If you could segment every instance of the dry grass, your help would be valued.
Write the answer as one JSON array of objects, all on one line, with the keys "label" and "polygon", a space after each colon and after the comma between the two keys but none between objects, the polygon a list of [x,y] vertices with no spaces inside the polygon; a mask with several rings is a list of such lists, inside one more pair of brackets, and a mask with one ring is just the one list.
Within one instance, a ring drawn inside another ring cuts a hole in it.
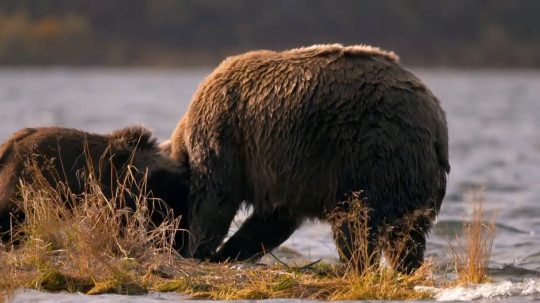
[{"label": "dry grass", "polygon": [[3,277],[0,280],[0,302],[7,301],[12,298],[15,292],[17,285],[16,281],[13,280],[15,275],[8,263],[8,256],[2,251],[0,251],[0,275]]},{"label": "dry grass", "polygon": [[220,299],[225,300],[287,298],[322,300],[398,299],[421,299],[430,297],[429,293],[415,291],[414,287],[418,285],[432,285],[430,281],[432,266],[429,262],[413,275],[402,275],[394,272],[388,268],[383,268],[360,275],[345,273],[343,267],[324,264],[317,264],[302,268],[293,268],[280,265],[270,266],[257,266],[253,265],[241,267],[231,264],[194,264],[192,268],[186,268],[184,263],[184,276],[157,284],[153,289],[161,291],[175,291],[188,294],[196,298]]},{"label": "dry grass", "polygon": [[[419,299],[429,297],[424,293],[413,291],[415,285],[434,285],[433,274],[435,269],[434,264],[430,261],[425,262],[423,266],[411,275],[400,274],[380,262],[380,252],[384,246],[383,239],[379,239],[372,251],[368,248],[371,242],[369,222],[370,210],[361,200],[360,193],[351,193],[344,209],[339,208],[330,215],[330,219],[334,226],[334,232],[338,232],[338,237],[351,238],[354,248],[348,248],[351,256],[349,263],[345,265],[344,272],[345,280],[341,281],[346,287],[334,293],[331,299],[340,300],[369,299]],[[348,235],[340,234],[337,227],[345,224],[349,226]],[[415,218],[407,218],[406,223],[408,228],[415,228]],[[393,268],[397,268],[396,260],[387,260]],[[405,242],[399,249],[408,249]],[[409,241],[408,237],[403,237],[403,241]],[[345,252],[339,251],[340,255],[347,255]],[[419,212],[417,216],[424,215],[424,212]]]},{"label": "dry grass", "polygon": [[[56,180],[60,180],[56,174],[39,166],[35,161],[26,167],[33,183],[20,182],[21,202],[20,207],[26,216],[25,222],[19,226],[15,232],[14,239],[22,243],[4,253],[0,275],[11,278],[0,287],[7,290],[19,287],[28,287],[54,291],[63,290],[95,293],[112,291],[120,293],[142,293],[146,291],[143,273],[147,272],[147,267],[158,262],[171,262],[173,255],[172,245],[173,233],[178,227],[178,220],[174,220],[170,213],[162,224],[155,226],[150,219],[152,203],[161,203],[142,194],[135,194],[129,190],[137,187],[144,193],[145,181],[137,185],[130,167],[120,173],[119,188],[111,199],[107,199],[102,191],[97,180],[91,173],[84,176],[86,187],[83,193],[79,195],[72,193],[67,185],[61,182],[53,187],[47,180],[47,176],[52,174]],[[134,199],[135,209],[125,208],[127,198]]]},{"label": "dry grass", "polygon": [[489,281],[487,269],[491,254],[492,247],[496,231],[495,220],[495,214],[487,221],[484,207],[485,199],[485,195],[483,191],[475,191],[469,193],[467,199],[472,207],[471,221],[464,224],[463,234],[464,233],[463,239],[457,239],[457,246],[451,246],[451,252],[455,260],[456,283],[460,285],[483,283]]},{"label": "dry grass", "polygon": [[[85,181],[87,185],[83,195],[74,195],[64,183],[53,187],[47,181],[40,167],[34,164],[29,166],[33,184],[21,183],[21,207],[28,216],[14,236],[21,244],[1,251],[0,270],[0,296],[10,296],[16,288],[32,288],[50,291],[66,291],[93,294],[106,293],[141,294],[150,290],[161,291],[174,291],[190,295],[196,298],[223,299],[229,300],[241,299],[294,298],[325,300],[397,299],[406,300],[428,298],[431,294],[413,289],[419,285],[429,286],[434,284],[432,262],[427,262],[412,275],[405,275],[395,272],[381,264],[371,262],[359,272],[356,262],[365,262],[373,258],[365,251],[356,251],[354,262],[346,266],[318,263],[302,267],[292,267],[282,264],[269,266],[249,264],[225,264],[201,263],[180,258],[172,249],[173,233],[180,223],[169,215],[161,225],[155,226],[150,219],[151,203],[157,203],[143,194],[135,195],[129,190],[136,186],[144,193],[145,184],[134,184],[134,177],[128,170],[119,176],[119,189],[112,199],[107,199],[92,174],[87,175]],[[361,219],[367,216],[350,216],[359,229],[357,241],[367,243],[367,223]],[[124,198],[128,195],[135,201],[136,209],[126,209]],[[368,211],[359,208],[353,211]]]},{"label": "dry grass", "polygon": [[[370,240],[369,237],[370,233],[369,220],[370,210],[361,200],[359,192],[353,192],[344,203],[330,213],[329,217],[335,237],[342,240],[346,247],[347,251],[343,251],[338,245],[338,252],[341,259],[345,260],[349,259],[351,261],[347,265],[346,271],[358,276],[360,276],[373,270],[374,263],[378,258],[376,252],[370,252],[368,248]],[[349,226],[344,231],[339,228],[342,226]],[[353,247],[349,247],[350,245],[346,239],[350,239]]]}]

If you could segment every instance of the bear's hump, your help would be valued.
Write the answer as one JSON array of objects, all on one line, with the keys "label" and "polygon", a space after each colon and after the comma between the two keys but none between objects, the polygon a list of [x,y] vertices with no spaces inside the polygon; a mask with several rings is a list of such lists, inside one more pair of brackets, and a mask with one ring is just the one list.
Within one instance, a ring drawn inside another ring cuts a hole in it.
[{"label": "bear's hump", "polygon": [[342,44],[318,44],[310,46],[297,48],[282,52],[284,55],[292,57],[304,56],[308,57],[315,56],[338,55],[359,56],[371,56],[382,57],[390,61],[399,62],[399,56],[395,53],[391,51],[387,51],[377,47],[362,44],[358,45],[343,46]]},{"label": "bear's hump", "polygon": [[248,66],[254,61],[261,61],[276,60],[276,61],[296,59],[305,59],[317,57],[334,56],[338,57],[345,56],[379,57],[392,62],[399,63],[399,56],[395,53],[391,51],[387,51],[378,47],[367,45],[356,45],[344,46],[340,44],[318,44],[312,46],[296,48],[282,51],[280,52],[268,50],[257,50],[248,52],[238,55],[229,57],[223,61],[217,70],[220,71]]},{"label": "bear's hump", "polygon": [[140,149],[140,150],[149,149],[157,149],[157,139],[152,136],[152,132],[147,128],[139,125],[134,125],[136,126],[131,126],[120,129],[113,132],[108,136],[110,141],[118,144]]}]

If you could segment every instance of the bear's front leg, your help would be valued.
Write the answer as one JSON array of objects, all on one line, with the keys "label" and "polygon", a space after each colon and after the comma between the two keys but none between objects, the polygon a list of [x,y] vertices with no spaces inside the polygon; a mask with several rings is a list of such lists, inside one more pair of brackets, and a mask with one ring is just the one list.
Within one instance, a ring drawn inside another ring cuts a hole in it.
[{"label": "bear's front leg", "polygon": [[190,236],[188,255],[198,259],[209,259],[222,243],[238,210],[243,199],[244,186],[242,180],[242,170],[240,166],[243,162],[237,151],[236,144],[230,140],[230,134],[224,134],[222,130],[229,128],[216,122],[214,131],[205,131],[194,127],[192,131],[191,145],[189,149],[190,184],[189,197],[189,214],[188,221]]},{"label": "bear's front leg", "polygon": [[296,217],[283,210],[276,210],[267,214],[254,212],[242,225],[240,229],[222,246],[217,254],[211,260],[218,261],[232,260],[243,261],[258,258],[277,247],[290,237],[295,230],[301,225],[302,221]]},{"label": "bear's front leg", "polygon": [[220,246],[228,231],[236,213],[239,207],[240,203],[230,199],[212,189],[208,189],[205,193],[199,193],[197,201],[193,205],[189,221],[190,243],[189,247],[191,251],[187,254],[198,259],[209,259],[215,253],[216,249]]}]

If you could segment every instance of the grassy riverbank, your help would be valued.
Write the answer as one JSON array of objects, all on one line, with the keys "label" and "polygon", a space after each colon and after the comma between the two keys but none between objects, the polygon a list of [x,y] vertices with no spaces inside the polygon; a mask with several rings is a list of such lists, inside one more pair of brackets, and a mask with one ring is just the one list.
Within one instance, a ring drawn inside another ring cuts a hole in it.
[{"label": "grassy riverbank", "polygon": [[[328,300],[392,299],[404,300],[429,298],[431,293],[415,290],[415,286],[434,286],[441,287],[484,282],[488,280],[486,270],[494,234],[494,223],[486,223],[482,209],[483,197],[472,197],[474,208],[473,219],[465,226],[464,237],[451,250],[456,259],[455,280],[447,280],[432,260],[428,260],[421,268],[411,275],[401,274],[378,262],[358,272],[356,264],[337,265],[319,262],[298,266],[290,266],[278,261],[270,265],[238,263],[202,263],[181,258],[172,248],[173,233],[178,227],[178,221],[169,216],[157,227],[151,220],[151,205],[158,202],[146,195],[133,196],[137,206],[135,212],[121,207],[127,188],[132,188],[132,180],[129,174],[122,180],[119,192],[111,199],[106,199],[94,179],[89,178],[85,194],[74,196],[66,186],[50,186],[39,168],[30,168],[33,184],[21,183],[21,207],[26,215],[26,220],[11,237],[15,244],[6,246],[0,253],[0,290],[6,299],[18,288],[32,288],[47,291],[64,291],[91,294],[109,293],[130,294],[143,294],[149,291],[178,292],[198,298],[223,299],[227,300],[240,299],[293,298]],[[371,257],[361,251],[353,261],[368,264]],[[358,237],[367,237],[367,232],[360,232]],[[361,206],[360,202],[353,199],[353,203]],[[356,226],[364,226],[360,220]]]}]

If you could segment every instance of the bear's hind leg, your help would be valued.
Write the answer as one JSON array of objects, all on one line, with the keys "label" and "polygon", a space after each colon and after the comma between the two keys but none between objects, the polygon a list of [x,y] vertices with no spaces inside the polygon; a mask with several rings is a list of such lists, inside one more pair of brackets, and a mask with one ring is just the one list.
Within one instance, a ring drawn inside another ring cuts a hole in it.
[{"label": "bear's hind leg", "polygon": [[290,237],[295,230],[301,225],[301,221],[284,211],[276,210],[269,214],[262,214],[255,212],[243,223],[241,227],[221,248],[214,258],[215,261],[223,261],[228,259],[241,261],[258,258],[277,247]]},{"label": "bear's hind leg", "polygon": [[403,221],[390,227],[385,236],[384,247],[385,257],[394,269],[403,273],[411,274],[422,265],[424,258],[424,253],[426,246],[426,236],[432,225],[430,215],[415,215],[399,221]]},{"label": "bear's hind leg", "polygon": [[362,272],[380,261],[380,255],[379,226],[374,218],[370,216],[367,220],[366,224],[361,224],[364,219],[359,214],[358,221],[344,220],[341,222],[332,224],[333,235],[339,254],[341,261],[355,267],[358,272]]}]

